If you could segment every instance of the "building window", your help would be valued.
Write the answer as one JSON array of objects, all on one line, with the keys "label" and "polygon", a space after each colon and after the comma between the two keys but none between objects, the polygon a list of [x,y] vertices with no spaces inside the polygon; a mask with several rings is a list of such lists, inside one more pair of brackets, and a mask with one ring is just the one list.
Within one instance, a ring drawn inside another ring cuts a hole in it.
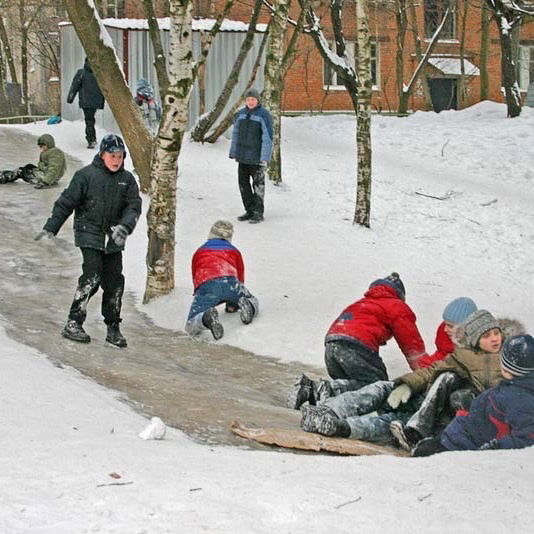
[{"label": "building window", "polygon": [[111,18],[123,18],[124,16],[125,8],[124,4],[124,0],[108,0],[104,2],[106,10],[105,16]]},{"label": "building window", "polygon": [[534,46],[528,46],[520,45],[517,64],[517,74],[520,90],[525,91],[528,89],[530,82],[534,81]]},{"label": "building window", "polygon": [[[324,88],[333,89],[346,89],[343,84],[342,75],[338,74],[327,62],[323,60],[323,72]],[[371,76],[373,88],[378,88],[379,84],[378,75],[379,71],[378,67],[379,63],[378,52],[378,47],[376,43],[371,42]],[[346,54],[351,65],[356,69],[356,61],[355,57],[356,43],[353,41],[346,41]],[[331,49],[335,50],[335,44],[330,42]]]},{"label": "building window", "polygon": [[452,10],[440,35],[439,40],[452,40],[456,39],[456,0],[425,0],[424,10],[425,30],[425,37],[429,39],[432,37],[442,21],[445,13],[448,8]]}]

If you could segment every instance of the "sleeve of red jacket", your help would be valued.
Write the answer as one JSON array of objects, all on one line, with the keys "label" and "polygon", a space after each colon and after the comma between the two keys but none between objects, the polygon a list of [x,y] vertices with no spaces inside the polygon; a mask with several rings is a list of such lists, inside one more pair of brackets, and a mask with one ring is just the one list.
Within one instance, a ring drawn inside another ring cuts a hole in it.
[{"label": "sleeve of red jacket", "polygon": [[420,334],[416,325],[416,318],[412,311],[408,309],[406,312],[398,315],[393,324],[393,335],[412,370],[420,369],[419,362],[420,358],[427,356],[424,342]]},{"label": "sleeve of red jacket", "polygon": [[435,344],[437,350],[432,354],[422,356],[418,361],[419,368],[429,367],[434,363],[445,358],[449,354],[453,352],[455,347],[452,341],[445,331],[445,324],[443,321],[438,328],[436,333]]},{"label": "sleeve of red jacket", "polygon": [[241,253],[236,249],[237,254],[236,263],[237,269],[238,279],[243,285],[245,282],[245,269],[243,259]]}]

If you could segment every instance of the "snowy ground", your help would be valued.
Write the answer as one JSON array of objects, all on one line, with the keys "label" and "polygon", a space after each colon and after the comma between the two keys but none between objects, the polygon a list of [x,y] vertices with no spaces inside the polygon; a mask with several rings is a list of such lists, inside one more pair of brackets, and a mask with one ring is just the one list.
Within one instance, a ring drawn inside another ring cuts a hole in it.
[{"label": "snowy ground", "polygon": [[[283,119],[284,185],[267,187],[265,222],[257,226],[234,221],[242,211],[237,185],[237,165],[227,157],[228,141],[223,139],[214,146],[186,143],[180,158],[177,239],[177,288],[170,296],[142,307],[146,229],[144,218],[128,242],[125,265],[128,288],[137,295],[139,305],[159,326],[181,330],[191,301],[190,257],[205,239],[212,221],[227,217],[235,223],[234,243],[242,250],[247,269],[247,285],[261,301],[261,316],[250,327],[242,327],[235,316],[225,317],[225,342],[264,355],[322,366],[324,333],[341,308],[360,297],[370,282],[395,270],[400,273],[429,351],[445,304],[456,296],[469,296],[496,315],[518,318],[533,333],[532,266],[534,156],[530,135],[534,127],[534,110],[526,108],[519,119],[507,120],[503,105],[484,103],[461,112],[418,113],[406,119],[373,117],[374,158],[371,230],[352,226],[355,195],[355,119],[343,116]],[[171,428],[163,442],[143,442],[137,436],[147,422],[108,392],[71,370],[54,368],[41,354],[8,338],[0,325],[3,418],[0,427],[3,468],[0,472],[0,532],[230,532],[234,533],[309,532],[527,532],[534,524],[529,505],[533,491],[534,449],[504,452],[450,453],[428,459],[350,458],[257,452],[199,446]],[[84,148],[82,124],[65,122],[51,127],[44,124],[23,126],[30,134],[52,133],[63,150],[87,163],[94,153]],[[408,369],[393,341],[382,352],[392,377]],[[24,161],[37,157],[37,147],[23,147]]]}]

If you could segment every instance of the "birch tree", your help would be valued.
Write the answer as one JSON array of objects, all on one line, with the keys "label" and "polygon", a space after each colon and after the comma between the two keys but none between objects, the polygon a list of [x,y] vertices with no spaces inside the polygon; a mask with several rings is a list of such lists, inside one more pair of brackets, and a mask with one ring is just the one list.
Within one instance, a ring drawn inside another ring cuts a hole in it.
[{"label": "birch tree", "polygon": [[70,19],[89,59],[100,88],[106,100],[112,111],[127,145],[140,180],[141,189],[145,192],[149,190],[150,176],[150,165],[152,153],[152,140],[143,120],[140,110],[133,100],[129,87],[126,83],[121,64],[116,54],[114,46],[110,36],[103,24],[92,0],[65,0],[65,5]]},{"label": "birch tree", "polygon": [[357,40],[357,71],[358,79],[357,136],[357,192],[355,213],[353,222],[366,227],[370,228],[371,183],[372,171],[371,126],[371,103],[372,89],[371,66],[371,51],[367,0],[357,0],[356,5]]},{"label": "birch tree", "polygon": [[282,181],[282,169],[280,144],[281,126],[281,101],[283,86],[283,69],[284,51],[288,22],[288,0],[274,0],[273,5],[274,10],[269,27],[269,32],[266,59],[264,70],[264,87],[262,95],[262,101],[265,107],[271,113],[273,121],[273,152],[271,161],[268,168],[268,176],[276,185]]},{"label": "birch tree", "polygon": [[147,281],[143,302],[148,302],[155,297],[167,294],[175,287],[174,273],[176,205],[177,163],[188,119],[188,105],[193,85],[192,30],[192,18],[193,0],[171,0],[170,5],[171,28],[169,36],[168,89],[164,99],[163,115],[154,150],[152,165],[151,198],[147,216],[148,226]]}]

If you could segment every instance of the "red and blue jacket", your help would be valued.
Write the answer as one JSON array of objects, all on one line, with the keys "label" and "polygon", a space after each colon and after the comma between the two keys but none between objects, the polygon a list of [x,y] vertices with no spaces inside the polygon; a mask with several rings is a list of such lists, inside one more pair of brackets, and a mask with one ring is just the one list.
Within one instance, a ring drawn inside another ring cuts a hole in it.
[{"label": "red and blue jacket", "polygon": [[348,306],[334,322],[330,327],[325,338],[325,342],[340,340],[354,340],[364,345],[378,354],[379,348],[393,337],[406,358],[411,369],[419,369],[419,359],[426,354],[425,345],[416,325],[416,316],[409,306],[399,298],[395,289],[388,285],[379,284],[372,287],[365,293],[363,298]]},{"label": "red and blue jacket", "polygon": [[503,380],[496,386],[485,391],[474,399],[467,414],[457,415],[446,428],[441,435],[441,442],[447,450],[475,450],[492,440],[496,440],[496,448],[508,449],[525,447],[534,445],[534,373],[521,377],[517,377],[511,380]]},{"label": "red and blue jacket", "polygon": [[194,291],[202,284],[209,280],[222,277],[236,277],[240,282],[244,284],[244,265],[241,253],[238,249],[225,239],[209,239],[206,243],[199,248],[194,254],[192,260],[192,272]]}]

